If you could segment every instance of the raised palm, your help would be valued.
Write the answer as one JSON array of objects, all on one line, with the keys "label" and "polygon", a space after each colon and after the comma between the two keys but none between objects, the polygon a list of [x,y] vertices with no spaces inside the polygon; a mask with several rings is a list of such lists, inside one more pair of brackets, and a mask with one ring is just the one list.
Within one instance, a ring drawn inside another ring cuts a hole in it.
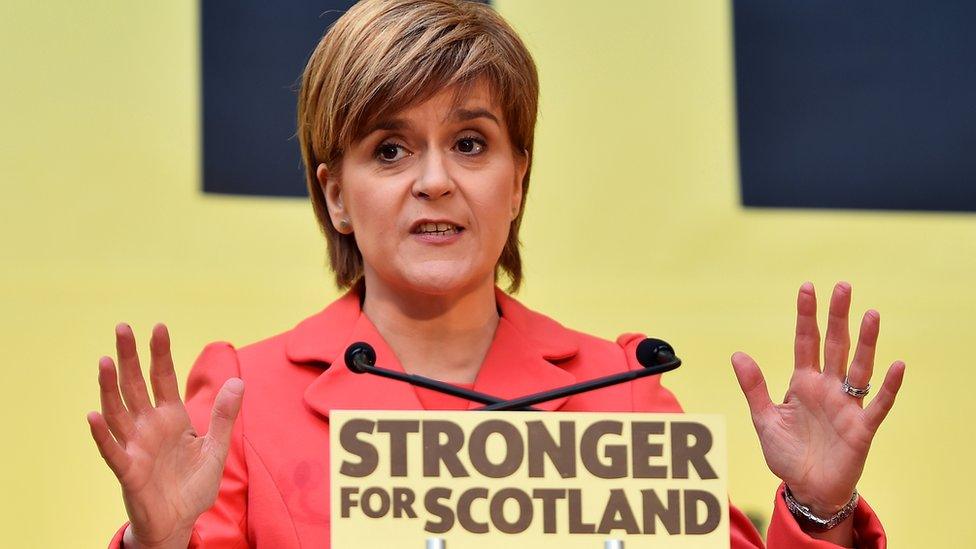
[{"label": "raised palm", "polygon": [[768,467],[778,477],[784,480],[798,499],[824,515],[830,515],[847,503],[861,475],[873,437],[892,406],[903,379],[905,365],[899,361],[892,364],[876,397],[865,409],[861,398],[853,397],[842,389],[846,375],[853,387],[867,387],[872,375],[880,318],[876,311],[870,310],[863,317],[854,357],[848,370],[848,358],[851,344],[848,323],[851,289],[847,283],[837,283],[831,298],[828,325],[823,350],[823,369],[820,360],[820,336],[816,318],[816,300],[813,284],[805,283],[798,294],[794,371],[783,403],[777,405],[771,401],[761,370],[752,358],[740,351],[731,357],[738,381],[746,397]]},{"label": "raised palm", "polygon": [[150,402],[139,362],[133,333],[127,325],[121,324],[116,328],[116,343],[119,368],[118,377],[111,357],[103,357],[99,362],[99,379],[102,413],[92,412],[87,415],[92,435],[103,457],[119,480],[131,526],[131,535],[144,546],[160,546],[188,532],[196,518],[212,505],[216,498],[230,440],[231,431],[242,400],[243,384],[237,377],[225,382],[215,400],[208,433],[202,437],[197,434],[181,399],[170,352],[169,336],[164,324],[155,325],[152,336],[150,376],[155,404]]}]

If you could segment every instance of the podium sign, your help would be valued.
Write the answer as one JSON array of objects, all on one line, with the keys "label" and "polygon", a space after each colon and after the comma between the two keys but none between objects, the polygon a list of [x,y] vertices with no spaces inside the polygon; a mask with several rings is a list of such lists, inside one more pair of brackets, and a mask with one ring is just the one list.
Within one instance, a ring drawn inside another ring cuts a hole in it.
[{"label": "podium sign", "polygon": [[622,540],[627,547],[686,548],[729,548],[727,453],[724,418],[713,415],[630,413],[505,412],[334,411],[330,414],[331,488],[331,532],[333,549],[372,547],[423,548],[428,537],[444,539],[447,549],[498,549],[498,543],[515,543],[517,547],[564,549],[602,548],[606,539]]}]

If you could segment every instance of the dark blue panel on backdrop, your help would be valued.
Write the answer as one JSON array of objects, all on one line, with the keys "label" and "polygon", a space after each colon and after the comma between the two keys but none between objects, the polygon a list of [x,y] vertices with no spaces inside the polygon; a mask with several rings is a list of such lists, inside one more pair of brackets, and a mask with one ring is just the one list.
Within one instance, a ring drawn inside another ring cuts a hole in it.
[{"label": "dark blue panel on backdrop", "polygon": [[961,211],[976,211],[976,31],[976,3],[969,0],[941,0],[932,3],[909,0],[824,0],[813,2],[785,2],[781,0],[735,0],[733,6],[742,203],[747,206]]},{"label": "dark blue panel on backdrop", "polygon": [[354,0],[291,0],[283,2],[269,2],[262,0],[201,0],[203,113],[203,183],[205,192],[281,196],[304,196],[306,191],[295,127],[295,106],[301,73],[310,54],[328,27],[353,4]]},{"label": "dark blue panel on backdrop", "polygon": [[203,186],[205,192],[273,196],[306,196],[306,190],[295,126],[297,91],[302,70],[315,46],[332,23],[353,4],[355,0],[290,0],[278,2],[259,0],[202,0],[201,7],[203,146]]}]

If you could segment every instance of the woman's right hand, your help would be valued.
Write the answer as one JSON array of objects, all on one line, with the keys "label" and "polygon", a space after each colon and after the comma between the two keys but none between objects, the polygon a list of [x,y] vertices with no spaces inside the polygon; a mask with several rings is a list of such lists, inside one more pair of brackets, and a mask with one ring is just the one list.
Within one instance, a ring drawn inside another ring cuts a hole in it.
[{"label": "woman's right hand", "polygon": [[125,543],[128,549],[131,541],[139,548],[186,547],[195,520],[215,503],[229,447],[233,425],[241,405],[244,387],[241,378],[231,378],[224,383],[214,400],[208,432],[203,436],[197,435],[181,398],[171,356],[169,336],[165,325],[157,324],[152,330],[150,377],[155,403],[151,403],[141,369],[132,330],[127,324],[116,326],[116,346],[119,368],[118,377],[111,357],[102,357],[99,362],[99,379],[102,413],[90,412],[87,416],[92,435],[101,454],[120,482],[130,523]]}]

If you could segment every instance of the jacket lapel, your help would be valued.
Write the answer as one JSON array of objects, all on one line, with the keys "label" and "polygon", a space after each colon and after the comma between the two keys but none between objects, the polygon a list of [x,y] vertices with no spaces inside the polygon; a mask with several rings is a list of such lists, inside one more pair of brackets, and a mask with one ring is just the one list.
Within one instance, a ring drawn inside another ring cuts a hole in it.
[{"label": "jacket lapel", "polygon": [[[539,352],[538,347],[528,340],[513,325],[508,319],[502,317],[499,322],[493,342],[480,369],[473,388],[477,391],[506,399],[516,398],[571,384],[577,379],[570,373],[546,360]],[[564,397],[535,405],[535,408],[552,411],[557,409],[566,401]],[[474,409],[483,405],[472,402],[468,409]]]},{"label": "jacket lapel", "polygon": [[[358,293],[351,291],[320,312],[302,321],[292,330],[286,348],[288,359],[297,364],[313,364],[326,369],[305,389],[304,400],[311,408],[326,418],[332,409],[423,409],[413,387],[405,383],[367,374],[354,374],[346,368],[343,359],[344,350],[353,342],[364,341],[373,346],[377,354],[377,365],[402,372],[403,367],[370,320],[362,313]],[[576,382],[575,376],[563,369],[559,363],[575,356],[578,350],[571,332],[549,318],[529,310],[497,288],[496,300],[501,312],[501,318],[492,343],[474,384],[474,390],[508,399],[564,386]],[[555,410],[565,402],[566,397],[537,405],[538,409]],[[470,408],[478,408],[480,404],[472,403]]]}]

